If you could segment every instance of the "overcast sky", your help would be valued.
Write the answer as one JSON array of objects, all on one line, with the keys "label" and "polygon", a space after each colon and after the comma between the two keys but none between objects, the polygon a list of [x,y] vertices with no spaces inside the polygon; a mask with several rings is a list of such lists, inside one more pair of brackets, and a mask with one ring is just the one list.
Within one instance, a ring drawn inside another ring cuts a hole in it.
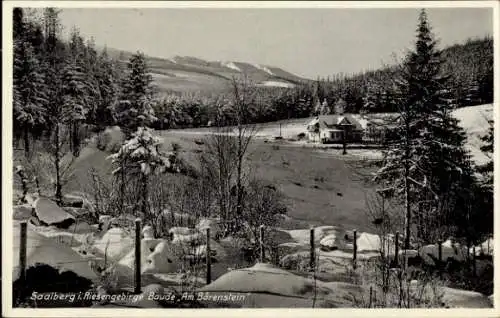
[{"label": "overcast sky", "polygon": [[[171,8],[153,9],[63,9],[60,17],[66,33],[75,24],[84,36],[95,38],[96,44],[131,51],[141,50],[148,55],[167,58],[176,55],[194,56],[208,60],[237,61],[265,64],[280,67],[295,74],[311,78],[343,72],[348,73],[377,68],[383,64],[394,62],[393,52],[399,56],[413,45],[419,9],[325,9],[242,9],[200,8],[178,9]],[[456,43],[461,43],[470,37],[481,37],[493,34],[493,23],[492,8],[433,8],[427,10],[431,26],[440,42],[441,47]]]}]

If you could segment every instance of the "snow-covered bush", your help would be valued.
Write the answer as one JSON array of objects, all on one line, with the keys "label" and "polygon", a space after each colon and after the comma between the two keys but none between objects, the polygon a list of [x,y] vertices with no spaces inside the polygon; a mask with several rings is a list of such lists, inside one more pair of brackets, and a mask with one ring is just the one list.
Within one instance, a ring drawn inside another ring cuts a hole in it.
[{"label": "snow-covered bush", "polygon": [[[170,168],[170,163],[166,155],[159,152],[159,147],[162,141],[160,137],[154,136],[152,129],[145,127],[139,127],[137,131],[133,134],[131,139],[125,141],[119,151],[109,156],[113,163],[117,166],[112,173],[115,175],[125,169],[129,170],[131,167],[133,173],[139,173],[147,176],[161,168]],[[126,162],[126,168],[122,164]]]},{"label": "snow-covered bush", "polygon": [[145,214],[148,219],[153,219],[153,215],[148,203],[149,180],[151,175],[159,172],[163,172],[168,169],[173,167],[167,155],[162,153],[159,149],[162,141],[159,137],[155,136],[152,129],[145,127],[139,127],[136,132],[132,134],[131,138],[125,141],[118,151],[108,157],[114,166],[113,175],[118,177],[117,181],[119,185],[119,201],[124,202],[128,194],[127,186],[134,185],[138,187],[131,192],[139,195],[138,200],[140,204],[139,209]]}]

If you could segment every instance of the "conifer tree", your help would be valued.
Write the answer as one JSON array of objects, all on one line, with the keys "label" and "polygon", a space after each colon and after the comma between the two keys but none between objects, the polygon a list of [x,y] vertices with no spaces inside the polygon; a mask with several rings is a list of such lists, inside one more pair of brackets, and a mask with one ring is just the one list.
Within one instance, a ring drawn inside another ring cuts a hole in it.
[{"label": "conifer tree", "polygon": [[39,59],[36,55],[33,47],[26,37],[26,33],[30,26],[25,23],[23,15],[23,9],[17,7],[14,11],[14,47],[13,84],[13,97],[14,130],[21,132],[24,143],[24,149],[26,157],[29,157],[31,148],[30,145],[30,137],[34,127],[44,123],[45,104],[47,103],[47,97],[45,93],[45,88],[44,77]]},{"label": "conifer tree", "polygon": [[43,22],[45,39],[44,46],[44,70],[47,88],[48,101],[46,118],[47,116],[46,126],[49,137],[47,148],[53,159],[55,171],[55,178],[54,182],[56,202],[60,205],[62,204],[62,193],[64,169],[64,165],[62,161],[68,144],[68,131],[65,125],[67,121],[64,105],[64,90],[63,71],[65,67],[65,62],[67,58],[67,54],[65,46],[60,40],[59,36],[60,30],[60,25],[58,15],[59,11],[54,8],[46,8],[44,11],[44,18]]},{"label": "conifer tree", "polygon": [[115,118],[118,125],[123,128],[126,135],[129,136],[139,127],[144,126],[148,126],[155,120],[154,113],[152,106],[152,79],[147,66],[145,56],[139,52],[130,58],[128,65],[128,75],[123,81],[121,95],[115,109]]},{"label": "conifer tree", "polygon": [[[391,120],[395,127],[395,134],[388,142],[384,155],[383,167],[377,172],[376,177],[386,190],[390,190],[404,204],[405,216],[405,249],[410,247],[411,228],[414,223],[413,216],[415,212],[424,210],[439,214],[438,219],[446,213],[450,213],[456,202],[458,182],[470,177],[470,163],[464,149],[465,135],[460,129],[457,122],[451,115],[451,106],[447,101],[446,78],[440,75],[441,58],[427,20],[426,11],[422,10],[419,17],[419,23],[415,50],[409,54],[401,70],[401,77],[396,80],[395,93],[391,102],[398,110],[398,117]],[[424,224],[432,228],[435,224]],[[446,204],[442,203],[446,198]]]},{"label": "conifer tree", "polygon": [[112,116],[112,111],[116,104],[119,92],[119,73],[116,64],[109,56],[106,47],[97,58],[97,64],[95,76],[96,85],[98,89],[96,105],[91,115],[91,122],[96,125],[100,130],[112,124],[113,119]]},{"label": "conifer tree", "polygon": [[[448,77],[441,74],[441,66],[443,62],[440,51],[435,48],[435,42],[432,37],[424,10],[420,15],[419,39],[417,43],[417,55],[412,59],[417,71],[412,82],[420,98],[425,121],[421,130],[422,138],[421,157],[419,168],[426,173],[429,187],[425,190],[435,198],[424,203],[425,194],[419,201],[417,208],[420,214],[430,215],[434,222],[425,222],[424,227],[435,228],[440,235],[455,235],[454,224],[467,215],[467,205],[473,204],[473,188],[476,181],[473,175],[472,166],[469,155],[465,148],[466,138],[465,131],[460,127],[457,119],[452,116],[452,111],[455,107],[448,84]],[[438,239],[431,235],[423,239],[428,241]]]},{"label": "conifer tree", "polygon": [[80,150],[81,138],[79,133],[80,127],[85,121],[91,104],[91,93],[89,89],[89,82],[85,65],[85,47],[83,38],[80,35],[78,30],[75,27],[72,32],[71,39],[69,45],[69,54],[65,62],[65,66],[63,70],[62,86],[62,95],[63,121],[68,127],[70,134],[70,146],[74,156],[78,156]]}]

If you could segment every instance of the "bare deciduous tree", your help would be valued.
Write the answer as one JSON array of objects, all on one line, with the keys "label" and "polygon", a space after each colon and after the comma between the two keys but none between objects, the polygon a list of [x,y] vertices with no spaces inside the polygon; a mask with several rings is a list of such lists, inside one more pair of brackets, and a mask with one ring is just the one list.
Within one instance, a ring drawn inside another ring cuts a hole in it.
[{"label": "bare deciduous tree", "polygon": [[250,111],[253,99],[252,90],[245,76],[244,80],[239,81],[233,78],[232,85],[232,92],[233,96],[232,107],[235,114],[235,120],[232,127],[219,127],[215,129],[205,142],[205,152],[200,159],[202,174],[205,174],[212,183],[218,202],[220,216],[222,217],[226,225],[226,234],[239,232],[242,228],[240,218],[245,208],[245,184],[249,180],[246,171],[245,161],[248,154],[248,148],[258,129],[257,125],[248,123],[246,119]]}]

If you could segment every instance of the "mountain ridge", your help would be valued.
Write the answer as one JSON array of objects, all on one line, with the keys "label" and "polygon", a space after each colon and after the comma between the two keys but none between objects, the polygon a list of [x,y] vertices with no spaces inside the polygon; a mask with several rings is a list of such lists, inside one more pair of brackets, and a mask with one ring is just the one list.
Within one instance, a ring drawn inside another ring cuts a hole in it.
[{"label": "mountain ridge", "polygon": [[[208,61],[197,57],[176,55],[170,58],[154,57],[145,54],[146,59],[153,77],[153,82],[159,93],[205,91],[214,92],[223,91],[229,89],[233,78],[241,79],[246,76],[250,83],[256,86],[269,87],[286,87],[291,88],[302,82],[308,82],[312,80],[294,74],[279,67],[268,65],[238,61]],[[128,51],[111,48],[106,48],[109,55],[117,60],[121,63],[126,63],[133,53]]]}]

